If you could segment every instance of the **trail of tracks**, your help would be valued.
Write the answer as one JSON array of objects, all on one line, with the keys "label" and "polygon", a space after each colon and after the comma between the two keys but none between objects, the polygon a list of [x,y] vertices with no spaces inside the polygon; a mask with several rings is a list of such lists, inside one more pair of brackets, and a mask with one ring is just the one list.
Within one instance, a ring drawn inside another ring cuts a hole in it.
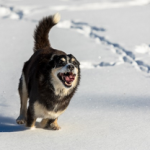
[{"label": "trail of tracks", "polygon": [[[117,62],[100,62],[99,64],[95,65],[93,65],[93,67],[102,66],[100,67],[109,66],[113,66],[124,63],[128,63],[135,67],[137,69],[141,71],[143,71],[147,73],[150,73],[150,66],[147,64],[142,60],[137,60],[135,54],[132,52],[126,49],[117,43],[114,43],[110,41],[103,36],[100,36],[99,33],[105,31],[105,29],[104,28],[100,28],[95,26],[91,26],[90,24],[83,22],[77,22],[71,21],[67,20],[69,21],[64,21],[59,24],[58,27],[62,28],[66,28],[75,29],[75,30],[80,32],[81,33],[85,36],[94,39],[96,43],[98,42],[105,45],[109,47],[111,53],[112,51],[116,54],[117,54],[120,60],[120,62],[116,61]],[[85,63],[86,67],[88,64],[87,62],[87,64]]]},{"label": "trail of tracks", "polygon": [[[145,60],[137,60],[137,59],[134,53],[128,50],[123,47],[118,43],[114,43],[109,40],[103,36],[100,36],[100,32],[104,32],[105,30],[104,28],[96,27],[98,26],[93,26],[85,22],[77,22],[69,20],[67,20],[60,22],[58,25],[59,28],[65,28],[72,29],[84,35],[85,36],[90,38],[97,43],[100,43],[106,45],[110,51],[118,55],[118,60],[119,58],[120,62],[116,61],[117,62],[100,62],[96,64],[93,64],[89,62],[86,62],[82,63],[82,66],[86,68],[91,68],[113,66],[125,63],[131,64],[133,66],[138,70],[142,71],[143,72],[150,73],[150,66],[143,61]],[[29,21],[33,21],[34,20],[29,20],[24,18],[24,13],[25,15],[26,10],[22,9],[17,9],[13,7],[9,7],[4,5],[0,5],[0,13],[1,13],[0,17],[4,18],[5,20],[6,18],[13,19],[24,19]],[[29,12],[33,10],[28,10]],[[36,21],[35,19],[34,21]]]}]

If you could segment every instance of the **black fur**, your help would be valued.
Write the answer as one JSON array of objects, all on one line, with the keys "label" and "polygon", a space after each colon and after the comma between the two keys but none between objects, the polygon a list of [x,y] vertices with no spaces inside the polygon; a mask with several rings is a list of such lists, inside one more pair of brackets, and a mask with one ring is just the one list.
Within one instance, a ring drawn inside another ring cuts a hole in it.
[{"label": "black fur", "polygon": [[[65,110],[69,104],[71,99],[76,91],[80,81],[80,69],[79,65],[80,65],[76,58],[72,55],[68,55],[64,52],[59,50],[53,49],[50,45],[48,38],[48,34],[50,30],[55,24],[53,21],[53,16],[49,16],[40,21],[38,26],[36,28],[34,36],[35,41],[34,52],[30,59],[26,62],[25,63],[22,71],[24,75],[28,93],[29,102],[29,106],[27,112],[26,126],[31,127],[36,119],[36,118],[34,114],[34,106],[35,102],[37,102],[43,106],[49,111],[54,111],[56,112]],[[77,85],[74,87],[69,95],[62,96],[60,95],[56,95],[54,86],[52,83],[52,77],[50,76],[51,72],[54,67],[59,67],[60,63],[58,62],[60,58],[67,58],[65,57],[69,57],[69,63],[71,63],[78,69],[78,73],[75,78],[78,78]],[[22,92],[22,79],[20,79],[19,88],[19,92],[21,98]],[[74,62],[70,62],[73,57],[75,60]],[[57,109],[54,110],[54,109],[57,104]],[[49,123],[50,121],[51,120],[56,120],[54,119],[49,119]]]},{"label": "black fur", "polygon": [[34,41],[35,39],[34,47],[34,51],[38,50],[39,49],[46,48],[50,47],[50,44],[48,38],[48,34],[50,30],[55,24],[52,20],[53,20],[53,16],[48,16],[50,17],[46,17],[41,20],[36,28],[34,34]]}]

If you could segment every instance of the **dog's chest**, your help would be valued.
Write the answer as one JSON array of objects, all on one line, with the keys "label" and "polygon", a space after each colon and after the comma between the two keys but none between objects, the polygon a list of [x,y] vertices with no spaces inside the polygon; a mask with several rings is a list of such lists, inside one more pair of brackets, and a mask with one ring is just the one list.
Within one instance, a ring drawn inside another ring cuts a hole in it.
[{"label": "dog's chest", "polygon": [[34,111],[35,117],[44,118],[55,119],[59,117],[64,111],[59,111],[55,112],[56,108],[57,110],[57,104],[55,107],[53,110],[54,111],[48,111],[44,106],[37,102],[35,102],[34,107]]}]

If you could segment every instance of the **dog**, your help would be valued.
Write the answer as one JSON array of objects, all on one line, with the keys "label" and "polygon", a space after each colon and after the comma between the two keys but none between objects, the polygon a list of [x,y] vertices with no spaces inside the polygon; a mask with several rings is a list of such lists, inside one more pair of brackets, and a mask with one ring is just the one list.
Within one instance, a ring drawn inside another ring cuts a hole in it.
[{"label": "dog", "polygon": [[[19,124],[26,124],[27,127],[34,127],[37,118],[43,118],[40,124],[42,128],[57,130],[61,129],[57,123],[57,121],[59,116],[65,111],[69,104],[71,99],[75,93],[79,84],[80,80],[80,64],[78,60],[71,54],[67,54],[61,50],[53,49],[50,44],[48,37],[50,29],[59,22],[60,18],[60,13],[55,13],[57,14],[43,18],[36,27],[34,34],[34,52],[28,61],[25,62],[22,70],[22,74],[19,83],[18,91],[19,91],[21,105],[20,110],[20,114],[16,121]],[[29,98],[29,105],[27,109],[27,102]]]}]

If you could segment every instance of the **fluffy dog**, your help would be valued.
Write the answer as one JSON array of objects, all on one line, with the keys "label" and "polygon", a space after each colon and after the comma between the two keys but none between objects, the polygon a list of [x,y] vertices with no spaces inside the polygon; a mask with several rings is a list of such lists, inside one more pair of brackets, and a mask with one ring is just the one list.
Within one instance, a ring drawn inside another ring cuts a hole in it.
[{"label": "fluffy dog", "polygon": [[[34,45],[34,53],[29,60],[25,62],[20,80],[18,89],[21,103],[20,114],[16,121],[19,124],[26,124],[27,127],[34,127],[37,117],[42,118],[41,127],[48,128],[56,130],[60,129],[57,123],[58,117],[65,111],[79,84],[80,78],[80,66],[79,68],[80,63],[78,61],[74,56],[70,54],[66,54],[65,52],[58,50],[52,48],[49,42],[48,35],[51,28],[58,23],[60,19],[60,15],[57,13],[55,15],[43,18],[39,23],[35,30],[34,35],[35,44]],[[29,97],[29,105],[27,110],[27,103]]]}]

